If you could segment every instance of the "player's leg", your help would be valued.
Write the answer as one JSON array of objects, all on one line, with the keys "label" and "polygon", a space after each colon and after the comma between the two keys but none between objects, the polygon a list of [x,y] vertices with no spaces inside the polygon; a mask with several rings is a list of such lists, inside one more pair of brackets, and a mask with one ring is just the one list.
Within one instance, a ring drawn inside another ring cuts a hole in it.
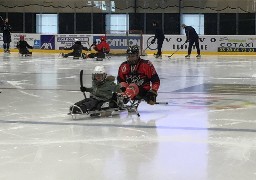
[{"label": "player's leg", "polygon": [[9,42],[7,43],[6,44],[6,49],[8,50],[6,50],[9,54],[10,52],[10,48],[9,50],[10,46],[10,42]]},{"label": "player's leg", "polygon": [[197,51],[197,56],[195,57],[200,58],[201,57],[200,53],[199,40],[197,40],[196,39],[195,44]]},{"label": "player's leg", "polygon": [[192,47],[194,43],[194,41],[193,40],[189,40],[188,54],[184,57],[189,58],[190,58],[190,56],[192,51]]},{"label": "player's leg", "polygon": [[73,114],[87,113],[88,112],[87,103],[89,100],[90,102],[90,98],[87,98],[82,100],[78,102],[77,102],[73,105],[70,107],[70,112]]},{"label": "player's leg", "polygon": [[163,40],[158,40],[157,43],[158,44],[157,49],[158,49],[157,53],[156,58],[162,57],[162,50]]},{"label": "player's leg", "polygon": [[7,50],[7,46],[5,42],[3,44],[4,52],[8,51]]}]

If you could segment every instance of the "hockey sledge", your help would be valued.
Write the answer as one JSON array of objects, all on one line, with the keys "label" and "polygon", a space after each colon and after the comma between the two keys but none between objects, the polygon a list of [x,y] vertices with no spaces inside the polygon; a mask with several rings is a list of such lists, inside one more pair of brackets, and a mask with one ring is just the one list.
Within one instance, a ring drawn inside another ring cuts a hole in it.
[{"label": "hockey sledge", "polygon": [[[134,113],[139,117],[140,115],[137,109],[141,101],[142,100],[130,100],[124,104],[124,100],[123,96],[119,95],[117,97],[116,107],[110,107],[110,102],[104,102],[99,109],[90,111],[89,110],[85,111],[82,110],[79,106],[75,105],[75,104],[71,106],[68,115],[72,115],[71,116],[73,120],[80,118],[95,117],[111,117],[117,115],[118,115],[123,112]],[[75,108],[79,110],[77,111],[79,112],[73,113]]]}]

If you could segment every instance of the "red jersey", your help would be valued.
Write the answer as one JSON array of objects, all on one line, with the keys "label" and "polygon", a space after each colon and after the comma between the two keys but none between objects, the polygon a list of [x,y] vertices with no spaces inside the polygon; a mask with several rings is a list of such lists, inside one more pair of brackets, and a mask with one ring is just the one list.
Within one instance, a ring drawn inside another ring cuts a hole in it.
[{"label": "red jersey", "polygon": [[95,50],[101,52],[103,52],[103,48],[104,49],[106,50],[104,52],[108,53],[110,51],[110,47],[108,43],[106,41],[102,41],[97,45],[95,46]]},{"label": "red jersey", "polygon": [[159,88],[160,84],[160,80],[158,75],[153,65],[149,60],[139,59],[137,63],[138,64],[132,65],[130,64],[126,61],[121,64],[119,68],[118,75],[117,79],[118,83],[125,82],[129,84],[133,83],[137,84],[140,89],[142,88],[147,91],[151,89],[157,92]]}]

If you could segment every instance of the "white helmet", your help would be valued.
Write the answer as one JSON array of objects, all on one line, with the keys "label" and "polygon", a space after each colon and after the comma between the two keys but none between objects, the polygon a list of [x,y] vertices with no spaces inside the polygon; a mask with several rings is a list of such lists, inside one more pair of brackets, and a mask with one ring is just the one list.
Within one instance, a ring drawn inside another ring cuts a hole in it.
[{"label": "white helmet", "polygon": [[105,67],[103,66],[96,66],[94,69],[93,74],[105,74],[106,72],[105,71]]},{"label": "white helmet", "polygon": [[[105,71],[105,67],[103,66],[96,66],[94,69],[92,77],[93,81],[97,83],[102,83],[105,79],[107,75]],[[102,75],[103,76],[99,79],[95,77],[98,75]]]}]

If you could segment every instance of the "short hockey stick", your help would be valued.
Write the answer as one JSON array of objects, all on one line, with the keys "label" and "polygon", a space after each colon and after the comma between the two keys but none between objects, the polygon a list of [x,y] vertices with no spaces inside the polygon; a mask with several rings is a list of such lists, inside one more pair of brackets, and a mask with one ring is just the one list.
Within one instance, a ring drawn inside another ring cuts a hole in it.
[{"label": "short hockey stick", "polygon": [[[81,88],[84,87],[83,84],[83,70],[81,70],[80,73],[80,86]],[[83,94],[86,99],[86,95],[84,91]]]}]

